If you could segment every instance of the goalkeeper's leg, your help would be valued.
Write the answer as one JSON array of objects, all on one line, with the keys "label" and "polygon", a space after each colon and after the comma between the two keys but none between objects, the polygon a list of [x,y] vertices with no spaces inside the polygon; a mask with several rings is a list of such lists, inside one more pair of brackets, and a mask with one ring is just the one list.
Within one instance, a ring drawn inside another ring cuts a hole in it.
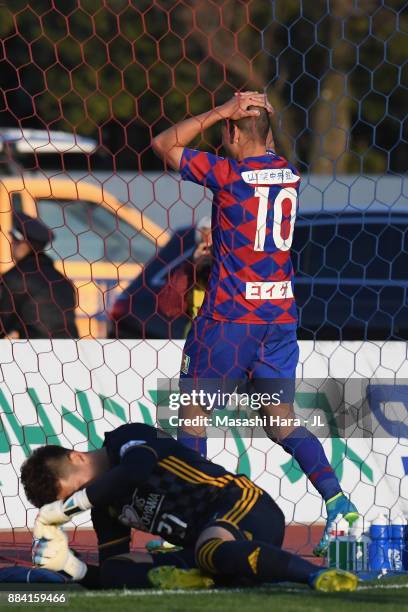
[{"label": "goalkeeper's leg", "polygon": [[307,584],[312,588],[323,591],[352,591],[356,589],[358,578],[353,574],[339,570],[327,570],[309,562],[296,555],[283,550],[273,545],[258,541],[226,541],[220,536],[221,529],[216,527],[211,537],[211,530],[205,535],[202,543],[197,550],[197,562],[202,571],[212,574],[223,576],[235,576],[251,578],[255,578],[261,582],[280,582],[287,581]]},{"label": "goalkeeper's leg", "polygon": [[[196,550],[197,564],[202,571],[212,575],[223,577],[247,578],[261,582],[276,582],[287,581],[307,584],[312,588],[323,591],[353,591],[357,585],[357,577],[353,574],[339,570],[327,570],[309,562],[296,555],[281,549],[284,531],[284,518],[282,512],[269,496],[265,493],[256,500],[256,493],[251,497],[248,491],[243,500],[242,507],[236,502],[233,507],[233,515],[230,511],[204,530],[197,541]],[[225,518],[234,516],[234,520],[229,523]],[[248,509],[252,504],[252,510]]]},{"label": "goalkeeper's leg", "polygon": [[186,572],[187,577],[190,576],[194,582],[193,586],[197,587],[198,581],[203,577],[187,573],[195,568],[197,574],[197,568],[194,556],[194,550],[190,549],[185,549],[174,552],[158,553],[149,554],[149,553],[134,552],[110,557],[103,562],[100,569],[100,585],[102,589],[145,588],[155,586],[154,579],[155,573],[151,581],[152,572],[155,568],[170,567],[179,571],[179,576],[183,576],[182,572]]},{"label": "goalkeeper's leg", "polygon": [[352,574],[335,571],[330,573],[296,555],[281,549],[285,528],[284,515],[272,498],[245,477],[240,477],[241,493],[231,491],[215,508],[213,521],[204,529],[197,542],[196,549],[196,559],[199,567],[210,574],[251,578],[260,581],[293,581],[307,584],[319,590],[355,590],[357,578]]}]

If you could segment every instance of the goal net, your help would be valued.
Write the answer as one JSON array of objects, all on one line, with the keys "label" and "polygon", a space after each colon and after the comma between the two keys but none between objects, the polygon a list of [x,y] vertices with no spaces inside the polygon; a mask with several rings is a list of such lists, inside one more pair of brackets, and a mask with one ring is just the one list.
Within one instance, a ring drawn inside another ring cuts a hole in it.
[{"label": "goal net", "polygon": [[[180,0],[81,2],[45,0],[30,4],[17,0],[0,7],[2,92],[0,110],[0,272],[4,280],[14,264],[10,237],[15,213],[32,216],[51,228],[54,237],[45,250],[57,270],[72,283],[76,302],[70,309],[78,333],[56,337],[38,306],[43,333],[32,337],[35,323],[17,312],[18,323],[9,323],[20,297],[16,292],[0,313],[5,327],[0,345],[0,529],[6,552],[19,543],[25,546],[36,512],[26,501],[19,479],[20,464],[37,445],[52,443],[87,451],[101,446],[104,432],[131,421],[163,425],[157,410],[169,401],[159,381],[178,379],[186,327],[195,311],[189,306],[195,283],[174,274],[190,261],[209,222],[211,193],[164,169],[150,148],[151,137],[187,115],[201,113],[239,90],[265,91],[275,109],[273,128],[276,150],[301,170],[302,186],[292,254],[299,311],[300,354],[295,409],[303,417],[320,414],[331,423],[323,435],[325,449],[342,486],[368,521],[382,511],[391,515],[408,514],[407,339],[408,204],[406,102],[408,39],[408,16],[403,1],[296,0],[256,1]],[[231,470],[244,473],[271,494],[285,512],[290,547],[306,555],[319,538],[325,513],[320,496],[284,450],[259,433],[225,428],[209,438],[208,456]],[[203,134],[197,146],[221,153],[219,133],[215,129]],[[79,535],[91,526],[88,514],[76,521],[75,539],[86,547],[93,540]],[[46,299],[57,301],[56,293],[49,290]],[[3,282],[1,301],[8,290]]]}]

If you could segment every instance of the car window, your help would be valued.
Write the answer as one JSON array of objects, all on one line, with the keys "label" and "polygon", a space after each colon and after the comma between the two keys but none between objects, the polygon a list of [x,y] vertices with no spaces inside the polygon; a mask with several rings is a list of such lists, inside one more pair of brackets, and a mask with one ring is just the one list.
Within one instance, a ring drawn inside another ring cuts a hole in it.
[{"label": "car window", "polygon": [[408,280],[408,224],[371,222],[359,219],[355,222],[343,223],[337,220],[326,222],[310,219],[307,224],[300,224],[295,231],[293,254],[295,273],[313,277],[328,278],[382,280]]},{"label": "car window", "polygon": [[37,206],[40,218],[54,231],[53,248],[48,252],[56,259],[93,262],[102,261],[108,261],[120,263],[132,262],[145,263],[154,255],[156,250],[154,243],[144,236],[135,228],[104,208],[93,203],[80,200],[67,200],[37,199]]}]

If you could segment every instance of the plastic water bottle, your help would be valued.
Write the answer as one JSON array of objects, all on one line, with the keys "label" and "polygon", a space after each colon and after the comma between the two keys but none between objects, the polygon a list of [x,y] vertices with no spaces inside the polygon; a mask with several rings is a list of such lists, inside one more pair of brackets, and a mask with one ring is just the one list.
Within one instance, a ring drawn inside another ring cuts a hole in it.
[{"label": "plastic water bottle", "polygon": [[407,523],[404,527],[404,535],[403,556],[402,561],[403,563],[403,569],[404,571],[408,571],[408,525]]},{"label": "plastic water bottle", "polygon": [[349,530],[350,552],[349,557],[350,559],[349,570],[355,572],[364,572],[368,570],[368,562],[370,538],[364,531],[364,522],[361,516],[352,525]]},{"label": "plastic water bottle", "polygon": [[349,526],[347,521],[340,515],[338,515],[331,525],[329,532],[328,557],[327,560],[328,567],[348,570],[350,566],[350,550],[348,532]]},{"label": "plastic water bottle", "polygon": [[405,536],[407,520],[401,515],[394,518],[391,524],[391,563],[393,571],[404,571],[403,561],[405,550]]},{"label": "plastic water bottle", "polygon": [[391,537],[391,528],[388,520],[386,516],[382,514],[375,519],[373,521],[370,527],[369,534],[372,542],[369,545],[369,566],[370,570],[386,573],[392,570],[391,557],[392,559]]}]

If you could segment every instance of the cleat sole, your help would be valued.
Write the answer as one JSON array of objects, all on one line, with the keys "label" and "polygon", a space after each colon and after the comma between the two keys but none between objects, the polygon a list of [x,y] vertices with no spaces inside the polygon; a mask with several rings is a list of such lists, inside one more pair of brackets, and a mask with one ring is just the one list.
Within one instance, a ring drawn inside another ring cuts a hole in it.
[{"label": "cleat sole", "polygon": [[214,581],[211,577],[203,575],[198,569],[181,569],[174,566],[162,566],[149,570],[148,574],[148,578],[153,587],[164,590],[173,590],[204,589],[208,589],[214,587]]},{"label": "cleat sole", "polygon": [[332,570],[327,570],[318,575],[315,581],[314,586],[315,590],[322,592],[352,592],[356,590],[358,583],[358,579],[356,575],[349,572],[337,569],[330,569]]}]

